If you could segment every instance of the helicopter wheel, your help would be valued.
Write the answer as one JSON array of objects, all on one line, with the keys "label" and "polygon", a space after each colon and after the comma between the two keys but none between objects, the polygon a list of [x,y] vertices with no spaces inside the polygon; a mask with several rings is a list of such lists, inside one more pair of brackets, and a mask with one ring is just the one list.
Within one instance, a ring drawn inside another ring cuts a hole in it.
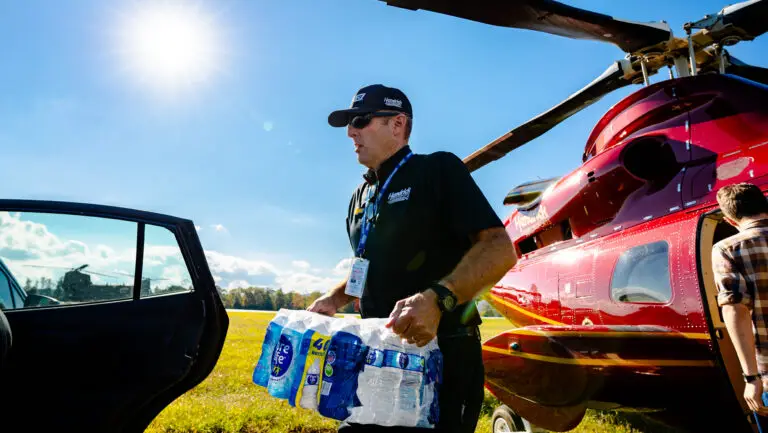
[{"label": "helicopter wheel", "polygon": [[502,405],[495,410],[492,416],[492,432],[495,433],[520,432],[524,432],[528,433],[533,432],[531,425],[525,420],[514,412],[507,405]]}]

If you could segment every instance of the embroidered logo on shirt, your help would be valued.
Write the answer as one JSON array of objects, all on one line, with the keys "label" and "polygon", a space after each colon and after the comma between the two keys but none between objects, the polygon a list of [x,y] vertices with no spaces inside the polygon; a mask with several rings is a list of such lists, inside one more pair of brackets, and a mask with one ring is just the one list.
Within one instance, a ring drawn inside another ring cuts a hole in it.
[{"label": "embroidered logo on shirt", "polygon": [[411,187],[407,188],[397,192],[393,192],[389,194],[388,199],[388,204],[404,201],[408,200],[411,192]]}]

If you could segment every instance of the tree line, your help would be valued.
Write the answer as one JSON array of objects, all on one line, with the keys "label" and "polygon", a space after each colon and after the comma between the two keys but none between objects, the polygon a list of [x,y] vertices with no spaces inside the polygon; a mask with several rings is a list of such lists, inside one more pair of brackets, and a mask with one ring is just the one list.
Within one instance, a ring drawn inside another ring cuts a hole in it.
[{"label": "tree line", "polygon": [[[317,291],[305,294],[279,289],[252,287],[224,290],[217,286],[222,301],[226,309],[241,309],[275,311],[282,308],[298,310],[305,309],[323,294]],[[502,316],[485,301],[479,301],[478,308],[483,317],[500,317]],[[337,312],[349,314],[357,313],[355,303],[349,303]]]},{"label": "tree line", "polygon": [[[92,285],[89,276],[78,272],[69,272],[55,282],[49,278],[42,277],[37,280],[27,279],[23,287],[28,294],[36,294],[49,296],[62,301],[79,301],[117,299],[129,296],[132,290],[132,285]],[[306,294],[278,289],[250,286],[252,287],[224,290],[217,285],[218,292],[226,309],[236,309],[275,311],[282,309],[306,309],[324,293],[317,291]],[[502,316],[485,301],[479,301],[477,307],[483,317],[498,317]],[[169,293],[189,290],[183,287],[172,286],[162,289],[156,287],[152,290],[152,294]],[[351,314],[359,312],[356,303],[352,302],[340,309],[338,313]],[[150,295],[150,280],[142,280],[141,295],[146,296]]]},{"label": "tree line", "polygon": [[[224,306],[229,309],[242,309],[276,311],[282,308],[289,309],[305,309],[324,293],[316,291],[308,294],[304,294],[280,289],[276,289],[257,287],[252,287],[232,289],[224,291],[219,287],[217,287]],[[355,313],[355,306],[353,302],[340,309],[339,313]]]}]

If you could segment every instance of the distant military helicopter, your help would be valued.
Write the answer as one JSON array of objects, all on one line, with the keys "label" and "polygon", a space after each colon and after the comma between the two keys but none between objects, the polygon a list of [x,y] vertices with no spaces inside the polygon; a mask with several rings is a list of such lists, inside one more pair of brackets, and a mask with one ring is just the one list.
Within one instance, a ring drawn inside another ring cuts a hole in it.
[{"label": "distant military helicopter", "polygon": [[[618,46],[627,56],[614,62],[602,75],[558,105],[495,140],[463,159],[470,170],[478,169],[529,142],[612,91],[635,83],[644,86],[609,109],[595,126],[584,147],[581,166],[560,178],[526,183],[509,192],[504,202],[516,207],[504,221],[520,261],[491,290],[487,300],[517,327],[484,342],[486,387],[505,404],[493,414],[493,431],[532,431],[533,425],[556,431],[567,431],[579,425],[587,408],[644,410],[654,417],[694,431],[751,431],[749,411],[741,397],[743,388],[740,366],[715,300],[716,289],[710,269],[711,245],[734,232],[722,219],[714,197],[719,187],[748,180],[768,190],[768,69],[749,65],[729,54],[725,47],[757,38],[768,30],[768,0],[749,0],[683,25],[686,37],[675,37],[666,22],[640,23],[622,20],[548,0],[519,0],[515,1],[383,0],[390,5],[412,10],[423,9],[493,25],[540,31],[571,38],[604,41]],[[649,77],[668,67],[670,79],[650,85]]]}]

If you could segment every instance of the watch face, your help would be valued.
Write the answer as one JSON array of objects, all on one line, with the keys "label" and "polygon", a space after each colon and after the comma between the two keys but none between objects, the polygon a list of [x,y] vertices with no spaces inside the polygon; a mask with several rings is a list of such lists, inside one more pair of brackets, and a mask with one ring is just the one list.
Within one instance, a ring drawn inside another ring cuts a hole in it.
[{"label": "watch face", "polygon": [[450,296],[446,296],[443,300],[443,304],[446,310],[452,310],[455,306],[455,301],[454,297]]}]

